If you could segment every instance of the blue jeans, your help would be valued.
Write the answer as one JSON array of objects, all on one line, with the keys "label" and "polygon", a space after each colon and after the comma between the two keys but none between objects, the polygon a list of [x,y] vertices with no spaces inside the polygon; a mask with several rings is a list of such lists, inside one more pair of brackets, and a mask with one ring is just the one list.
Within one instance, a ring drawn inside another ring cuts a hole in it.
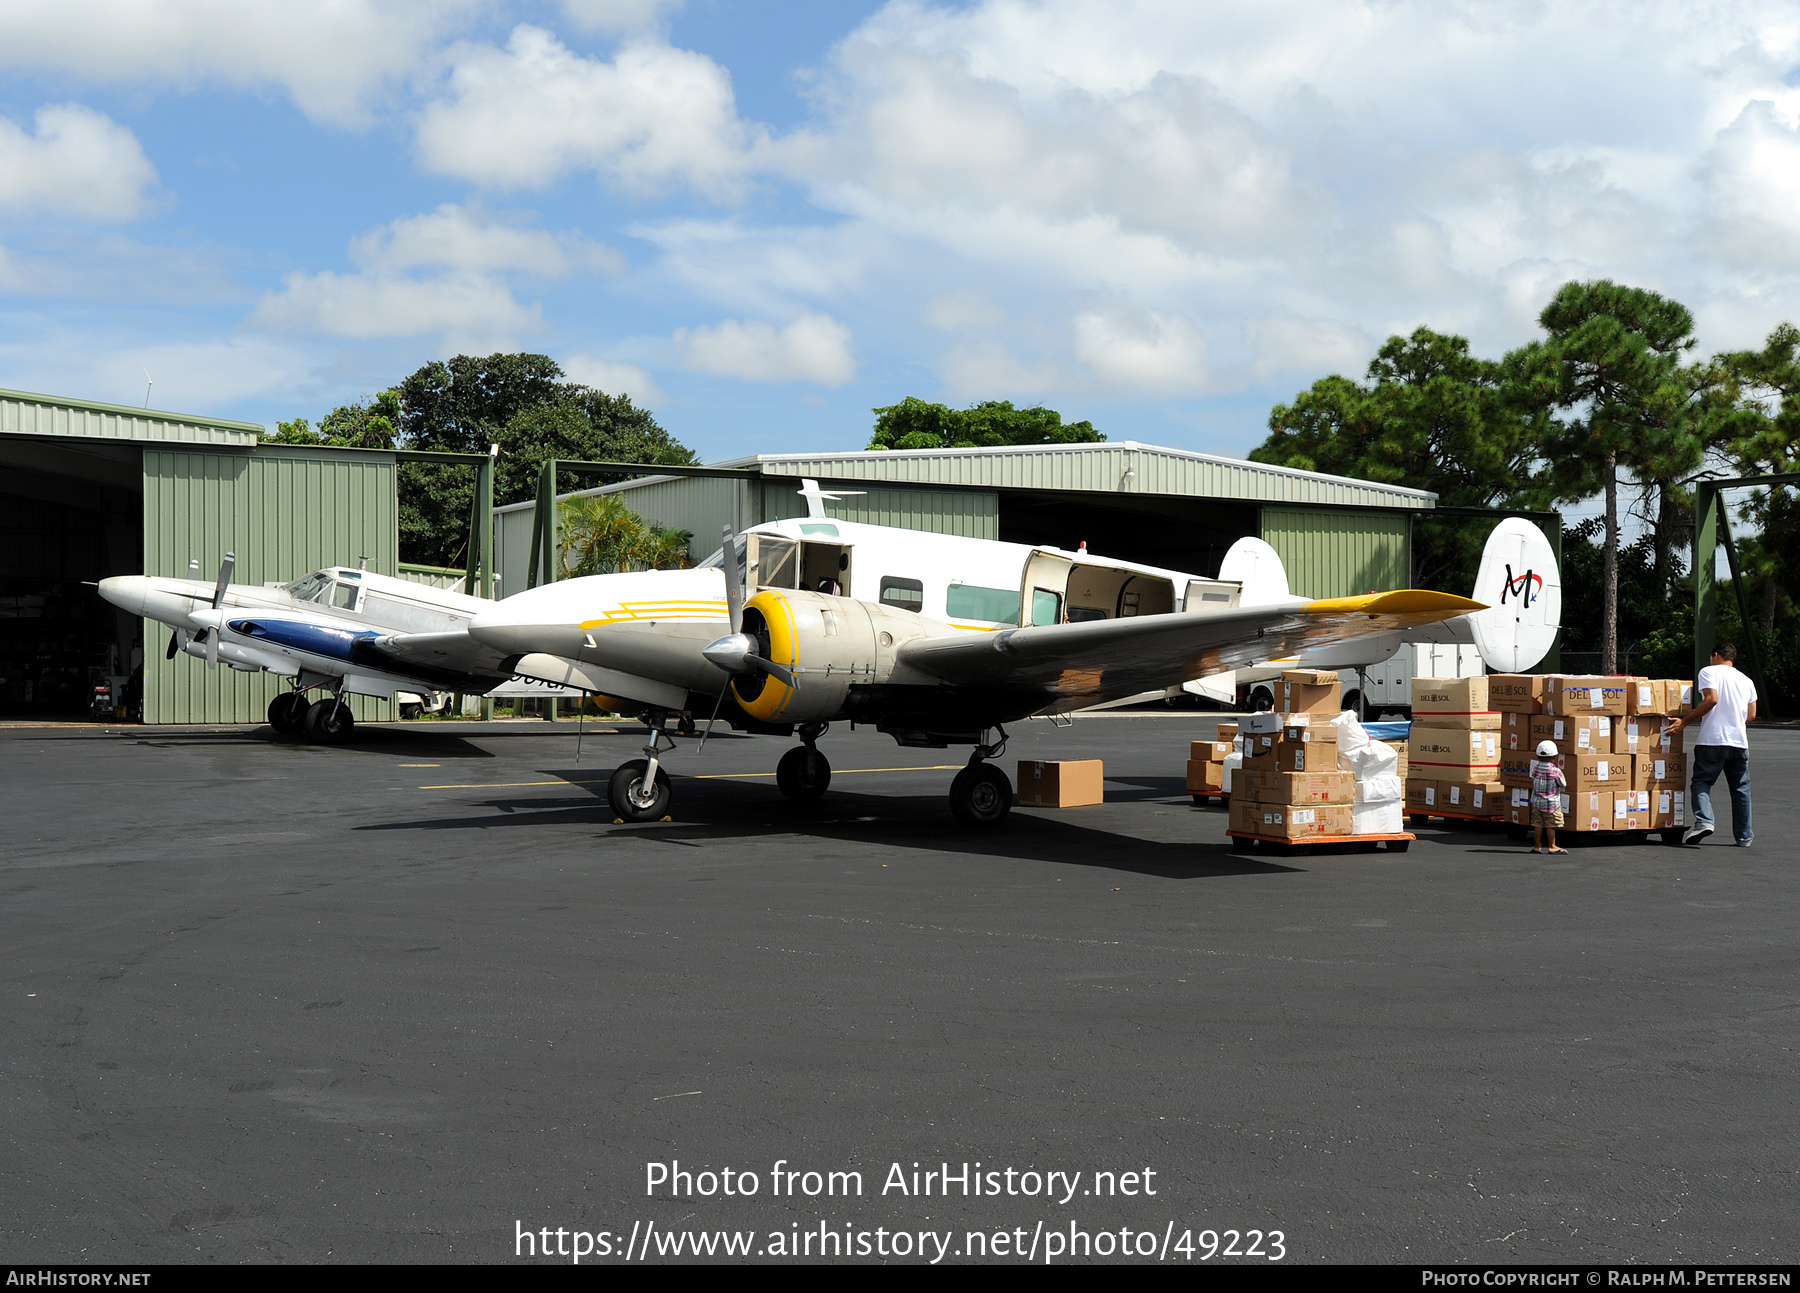
[{"label": "blue jeans", "polygon": [[1743,747],[1714,745],[1696,745],[1693,751],[1691,798],[1694,824],[1711,826],[1715,823],[1710,792],[1723,771],[1730,792],[1736,841],[1746,842],[1752,839],[1750,781],[1748,769],[1748,750]]}]

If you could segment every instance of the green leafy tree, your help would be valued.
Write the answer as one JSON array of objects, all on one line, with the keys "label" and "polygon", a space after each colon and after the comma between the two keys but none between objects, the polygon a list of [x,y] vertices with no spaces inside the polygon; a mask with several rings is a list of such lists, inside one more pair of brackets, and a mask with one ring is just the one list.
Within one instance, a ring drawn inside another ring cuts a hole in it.
[{"label": "green leafy tree", "polygon": [[396,448],[399,436],[398,425],[401,410],[399,396],[394,390],[384,390],[372,398],[336,408],[325,416],[316,431],[304,417],[278,423],[276,434],[262,436],[263,442],[301,445],[387,449]]},{"label": "green leafy tree", "polygon": [[930,449],[1101,442],[1106,438],[1087,421],[1064,423],[1059,412],[1041,406],[1018,410],[1010,401],[984,401],[960,410],[908,396],[896,405],[875,408],[876,422],[868,449]]},{"label": "green leafy tree", "polygon": [[640,569],[680,569],[691,565],[689,546],[693,535],[689,531],[652,525],[630,510],[616,494],[571,497],[559,505],[560,520],[558,550],[565,578]]},{"label": "green leafy tree", "polygon": [[[1326,377],[1270,413],[1268,438],[1248,454],[1253,461],[1434,491],[1442,506],[1538,508],[1549,506],[1553,491],[1538,461],[1538,445],[1548,410],[1509,383],[1500,363],[1471,356],[1467,339],[1421,327],[1407,337],[1390,336],[1368,365],[1365,384],[1337,375]],[[1415,578],[1422,586],[1465,589],[1472,583],[1485,533],[1458,521],[1421,521],[1415,531]]]},{"label": "green leafy tree", "polygon": [[[1602,492],[1605,502],[1602,578],[1601,670],[1615,671],[1619,636],[1619,489],[1621,468],[1631,470],[1638,480],[1656,484],[1666,503],[1672,482],[1694,469],[1701,459],[1705,382],[1683,367],[1682,356],[1693,347],[1693,318],[1685,307],[1654,292],[1603,281],[1564,284],[1539,317],[1549,339],[1515,350],[1505,361],[1516,382],[1563,412],[1547,426],[1543,451],[1552,464],[1560,497],[1580,497]],[[1665,580],[1669,540],[1666,532],[1655,541]],[[1657,516],[1659,530],[1675,523],[1673,514]]]}]

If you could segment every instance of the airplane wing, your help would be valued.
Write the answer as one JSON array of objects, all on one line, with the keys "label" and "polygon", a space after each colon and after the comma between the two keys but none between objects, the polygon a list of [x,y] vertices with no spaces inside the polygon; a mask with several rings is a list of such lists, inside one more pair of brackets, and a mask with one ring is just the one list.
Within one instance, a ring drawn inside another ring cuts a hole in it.
[{"label": "airplane wing", "polygon": [[499,679],[509,678],[512,672],[503,666],[504,653],[482,643],[463,630],[451,632],[379,635],[364,639],[360,646],[363,652],[381,659],[399,672],[409,672],[427,678],[460,674]]},{"label": "airplane wing", "polygon": [[1040,690],[1058,698],[1052,708],[1072,708],[1179,684],[1185,680],[1249,666],[1332,643],[1414,627],[1485,609],[1483,602],[1431,591],[1402,591],[1290,603],[1001,630],[997,633],[920,639],[901,646],[898,661],[947,684],[996,686],[1014,690]]}]

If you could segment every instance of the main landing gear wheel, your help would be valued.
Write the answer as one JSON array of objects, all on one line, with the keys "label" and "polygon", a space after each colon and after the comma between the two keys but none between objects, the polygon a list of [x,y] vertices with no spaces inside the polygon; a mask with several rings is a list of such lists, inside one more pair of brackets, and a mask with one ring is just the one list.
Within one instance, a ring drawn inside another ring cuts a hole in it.
[{"label": "main landing gear wheel", "polygon": [[647,791],[645,784],[648,759],[627,761],[615,770],[608,783],[608,800],[616,816],[628,822],[659,820],[666,815],[672,798],[672,787],[666,772],[657,767],[652,787]]},{"label": "main landing gear wheel", "polygon": [[825,755],[813,747],[801,746],[789,750],[778,762],[776,776],[778,788],[788,798],[797,802],[809,802],[819,799],[825,792],[831,779],[831,767]]},{"label": "main landing gear wheel", "polygon": [[278,734],[291,737],[303,735],[306,715],[310,705],[303,692],[291,691],[279,695],[271,701],[267,714],[269,724]]},{"label": "main landing gear wheel", "polygon": [[950,788],[951,809],[955,817],[964,824],[982,826],[997,826],[1010,812],[1013,801],[1013,786],[1004,772],[991,764],[983,762],[970,765],[957,774]]},{"label": "main landing gear wheel", "polygon": [[349,739],[354,729],[354,719],[349,706],[336,697],[327,697],[311,705],[305,712],[304,733],[310,740],[323,744],[341,744]]}]

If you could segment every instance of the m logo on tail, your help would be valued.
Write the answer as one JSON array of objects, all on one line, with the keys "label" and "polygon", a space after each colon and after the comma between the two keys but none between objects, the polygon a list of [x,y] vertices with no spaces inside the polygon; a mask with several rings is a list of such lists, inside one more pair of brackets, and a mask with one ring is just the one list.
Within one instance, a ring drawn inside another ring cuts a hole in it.
[{"label": "m logo on tail", "polygon": [[1505,568],[1506,573],[1499,605],[1505,605],[1510,597],[1518,598],[1523,605],[1528,607],[1534,602],[1544,586],[1544,579],[1529,569],[1515,579],[1509,562]]}]

